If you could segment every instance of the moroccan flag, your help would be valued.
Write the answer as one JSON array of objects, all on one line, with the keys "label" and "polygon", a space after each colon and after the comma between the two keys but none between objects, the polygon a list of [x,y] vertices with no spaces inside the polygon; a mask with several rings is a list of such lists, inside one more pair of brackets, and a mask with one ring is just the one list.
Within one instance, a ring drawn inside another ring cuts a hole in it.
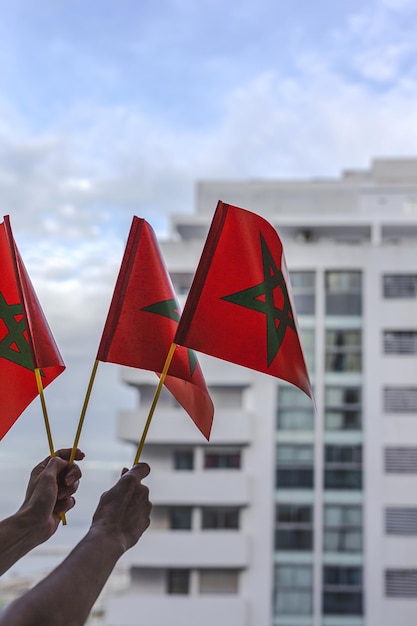
[{"label": "moroccan flag", "polygon": [[[150,225],[145,220],[134,217],[98,351],[97,360],[148,370],[161,374],[178,325],[180,313],[171,280],[167,271],[154,233]],[[195,354],[192,350],[177,346],[165,379],[164,384],[193,420],[205,437],[209,440],[214,411],[213,405],[203,376]]]},{"label": "moroccan flag", "polygon": [[231,362],[278,377],[295,385],[313,398],[311,386],[301,347],[282,244],[276,231],[271,224],[256,214],[219,201],[175,337],[174,342]]},{"label": "moroccan flag", "polygon": [[30,280],[14,240],[8,215],[0,225],[0,440],[4,436],[24,410],[38,394],[38,389],[35,376],[35,369],[39,367],[44,388],[63,372],[65,367]]}]

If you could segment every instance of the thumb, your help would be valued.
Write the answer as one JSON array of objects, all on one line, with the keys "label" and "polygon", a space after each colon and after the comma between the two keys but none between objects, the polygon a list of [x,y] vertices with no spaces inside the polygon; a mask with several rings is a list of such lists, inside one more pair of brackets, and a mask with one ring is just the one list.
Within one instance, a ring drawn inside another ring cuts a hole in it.
[{"label": "thumb", "polygon": [[57,456],[50,458],[45,468],[41,474],[41,476],[50,477],[57,479],[59,474],[68,464],[68,462]]}]

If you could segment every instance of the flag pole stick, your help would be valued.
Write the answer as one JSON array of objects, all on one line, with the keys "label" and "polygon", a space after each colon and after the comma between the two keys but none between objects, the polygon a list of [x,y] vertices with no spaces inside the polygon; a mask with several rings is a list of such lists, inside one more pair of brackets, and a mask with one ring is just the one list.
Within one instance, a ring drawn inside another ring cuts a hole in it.
[{"label": "flag pole stick", "polygon": [[45,400],[43,387],[39,368],[35,368],[35,374],[37,385],[38,391],[40,398],[47,435],[49,448],[51,457],[54,457],[55,455],[51,432]]},{"label": "flag pole stick", "polygon": [[134,465],[138,463],[142,452],[148,430],[161,392],[162,388],[164,382],[170,365],[176,348],[178,344],[172,343],[165,362],[159,381],[154,397],[142,435],[133,464]]},{"label": "flag pole stick", "polygon": [[[55,452],[53,444],[52,437],[48,415],[44,394],[43,386],[41,376],[40,369],[35,367],[35,375],[38,391],[40,398],[47,435],[49,448],[51,457],[56,457]],[[63,525],[66,525],[66,520],[65,513],[61,513],[60,516]]]},{"label": "flag pole stick", "polygon": [[93,366],[87,390],[82,409],[75,438],[73,446],[70,457],[69,464],[72,465],[74,461],[76,452],[78,445],[85,416],[93,385],[99,362],[96,358]]}]

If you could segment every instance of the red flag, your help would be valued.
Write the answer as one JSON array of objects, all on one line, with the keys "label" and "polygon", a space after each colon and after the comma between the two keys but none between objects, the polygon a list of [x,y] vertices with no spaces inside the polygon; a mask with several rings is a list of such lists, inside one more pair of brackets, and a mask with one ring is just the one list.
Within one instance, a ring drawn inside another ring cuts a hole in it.
[{"label": "red flag", "polygon": [[231,362],[272,375],[296,385],[313,399],[312,391],[300,343],[282,244],[275,229],[263,218],[249,211],[220,202],[217,207],[194,279],[184,309],[177,331],[174,342]]},{"label": "red flag", "polygon": [[66,369],[42,310],[14,240],[8,215],[0,225],[0,399],[0,440],[4,436],[24,410],[38,394],[38,390],[34,370],[38,367],[41,371],[42,383],[44,388]]},{"label": "red flag", "polygon": [[[134,217],[106,322],[97,355],[97,360],[119,364],[152,371],[161,374],[178,325],[180,313],[171,280],[167,271],[154,233],[151,227],[145,220]],[[203,376],[195,354],[192,350],[177,346],[164,383],[169,390],[190,416],[205,437],[209,440],[214,411],[213,405]]]}]

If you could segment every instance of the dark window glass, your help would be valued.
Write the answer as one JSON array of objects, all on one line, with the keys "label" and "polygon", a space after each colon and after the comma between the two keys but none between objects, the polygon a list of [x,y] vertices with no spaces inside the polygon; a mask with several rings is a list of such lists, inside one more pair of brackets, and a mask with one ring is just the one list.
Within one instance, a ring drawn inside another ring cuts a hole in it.
[{"label": "dark window glass", "polygon": [[276,461],[276,488],[312,488],[314,479],[313,462],[313,445],[278,444],[277,448]]},{"label": "dark window glass", "polygon": [[202,527],[204,530],[213,529],[239,529],[239,509],[235,507],[204,507],[202,510]]},{"label": "dark window glass", "polygon": [[362,580],[362,568],[353,566],[325,566],[323,574],[323,613],[327,615],[361,615],[363,611]]},{"label": "dark window glass", "polygon": [[325,489],[345,489],[362,490],[362,470],[325,470]]},{"label": "dark window glass", "polygon": [[232,451],[228,452],[206,452],[204,459],[204,465],[205,469],[239,469],[241,466],[241,456],[240,451]]},{"label": "dark window glass", "polygon": [[276,522],[279,523],[308,524],[312,524],[312,507],[309,505],[287,504],[281,504],[276,507]]},{"label": "dark window glass", "polygon": [[313,469],[286,469],[280,468],[276,470],[276,488],[313,488],[313,477],[314,476]]},{"label": "dark window glass", "polygon": [[312,530],[292,529],[279,528],[279,529],[275,531],[275,549],[278,550],[301,551],[311,551],[313,544],[313,535]]},{"label": "dark window glass", "polygon": [[281,504],[276,506],[275,541],[275,550],[298,550],[303,551],[312,549],[313,542],[312,523],[312,505]]},{"label": "dark window glass", "polygon": [[326,615],[363,615],[363,596],[362,592],[340,592],[324,592],[323,597],[323,613]]},{"label": "dark window glass", "polygon": [[175,530],[190,530],[192,526],[192,507],[170,507],[169,511],[170,529]]},{"label": "dark window glass", "polygon": [[168,594],[189,594],[189,588],[190,570],[184,569],[172,569],[167,571],[168,583]]},{"label": "dark window glass", "polygon": [[360,490],[362,487],[362,446],[336,445],[325,445],[325,452],[324,484],[326,489],[355,489]]},{"label": "dark window glass", "polygon": [[194,470],[194,456],[192,450],[184,450],[182,451],[176,451],[174,454],[174,470]]}]

